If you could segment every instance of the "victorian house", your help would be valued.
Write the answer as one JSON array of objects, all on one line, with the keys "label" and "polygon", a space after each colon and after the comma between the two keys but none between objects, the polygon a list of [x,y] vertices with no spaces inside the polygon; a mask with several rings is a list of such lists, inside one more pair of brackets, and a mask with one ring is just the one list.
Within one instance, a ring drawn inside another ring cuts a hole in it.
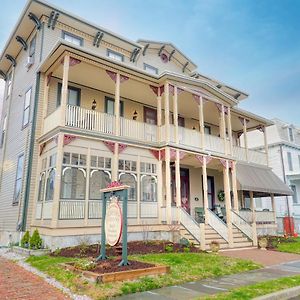
[{"label": "victorian house", "polygon": [[[21,232],[38,228],[48,246],[53,248],[76,244],[83,235],[93,241],[99,241],[101,218],[101,189],[114,180],[130,185],[128,207],[129,239],[169,239],[175,229],[202,248],[207,248],[211,240],[218,240],[223,248],[255,246],[260,228],[276,228],[274,200],[277,196],[291,195],[291,190],[268,168],[267,126],[273,125],[270,121],[238,107],[239,103],[248,97],[246,93],[198,72],[195,63],[171,43],[144,40],[132,41],[109,31],[40,0],[32,0],[27,3],[0,56],[0,74],[6,83],[1,125],[0,178],[0,244],[18,240]],[[258,128],[264,133],[264,148],[252,150],[246,137],[241,144],[240,136]],[[271,197],[272,209],[267,212],[255,212],[255,197]]]}]

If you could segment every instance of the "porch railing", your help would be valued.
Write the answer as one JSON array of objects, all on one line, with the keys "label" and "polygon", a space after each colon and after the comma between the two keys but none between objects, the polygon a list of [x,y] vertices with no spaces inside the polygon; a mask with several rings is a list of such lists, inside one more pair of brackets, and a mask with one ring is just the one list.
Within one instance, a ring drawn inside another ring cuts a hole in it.
[{"label": "porch railing", "polygon": [[232,221],[233,224],[249,238],[252,240],[253,239],[253,235],[252,226],[245,220],[239,215],[234,211],[231,211]]},{"label": "porch railing", "polygon": [[182,207],[177,208],[180,210],[180,221],[181,223],[192,236],[200,243],[201,243],[200,226],[192,217],[192,216],[187,213]]},{"label": "porch railing", "polygon": [[226,224],[214,213],[209,209],[208,210],[208,223],[222,238],[228,242],[229,238],[228,237],[228,228]]},{"label": "porch railing", "polygon": [[[256,219],[256,223],[275,223],[276,220],[274,218],[274,212],[272,211],[255,211]],[[240,210],[239,213],[240,216],[249,223],[252,223],[253,221],[252,211],[250,210]]]},{"label": "porch railing", "polygon": [[85,213],[85,201],[83,200],[75,200],[77,201],[69,200],[61,200],[59,203],[59,218],[60,220],[79,219],[84,219]]},{"label": "porch railing", "polygon": [[223,153],[225,152],[224,139],[222,139],[218,137],[213,135],[205,134],[205,146],[206,150],[215,152],[219,153]]}]

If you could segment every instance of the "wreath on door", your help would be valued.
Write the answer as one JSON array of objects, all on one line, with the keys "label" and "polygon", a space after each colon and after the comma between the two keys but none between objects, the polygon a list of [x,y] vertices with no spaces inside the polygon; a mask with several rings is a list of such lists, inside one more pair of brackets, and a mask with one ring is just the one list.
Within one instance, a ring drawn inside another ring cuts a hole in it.
[{"label": "wreath on door", "polygon": [[217,195],[219,201],[222,202],[225,200],[225,192],[222,190],[220,190]]}]

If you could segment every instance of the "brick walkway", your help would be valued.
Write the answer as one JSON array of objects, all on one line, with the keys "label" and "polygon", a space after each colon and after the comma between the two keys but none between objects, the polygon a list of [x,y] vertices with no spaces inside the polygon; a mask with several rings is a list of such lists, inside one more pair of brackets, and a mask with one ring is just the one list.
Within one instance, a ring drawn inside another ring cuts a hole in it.
[{"label": "brick walkway", "polygon": [[45,282],[43,279],[25,270],[21,267],[14,263],[4,258],[0,257],[0,300],[38,300],[42,299],[49,300],[66,300],[70,298],[62,294],[59,290]]},{"label": "brick walkway", "polygon": [[219,253],[223,256],[227,256],[231,257],[244,259],[248,259],[263,265],[265,266],[269,266],[288,262],[295,261],[299,261],[300,259],[300,255],[294,254],[275,251],[271,251],[255,249],[245,249],[241,250],[227,250]]}]

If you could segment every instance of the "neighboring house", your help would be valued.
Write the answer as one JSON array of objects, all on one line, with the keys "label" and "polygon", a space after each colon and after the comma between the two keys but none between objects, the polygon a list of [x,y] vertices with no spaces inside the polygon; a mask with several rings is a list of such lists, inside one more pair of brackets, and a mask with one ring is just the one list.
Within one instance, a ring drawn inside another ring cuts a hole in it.
[{"label": "neighboring house", "polygon": [[[268,148],[270,165],[273,169],[274,173],[288,185],[293,192],[293,196],[284,196],[276,198],[276,208],[278,224],[278,230],[281,234],[283,231],[283,222],[282,218],[285,216],[294,216],[295,229],[300,234],[300,128],[295,126],[295,125],[284,122],[278,119],[273,119],[274,125],[267,128],[268,138]],[[257,131],[253,131],[247,134],[249,143],[252,147],[258,150],[263,149],[263,137],[261,133]],[[270,209],[270,202],[259,199],[256,202],[256,208],[262,210]]]},{"label": "neighboring house", "polygon": [[[263,118],[238,108],[238,104],[249,96],[243,92],[196,72],[197,67],[188,57],[172,44],[145,40],[131,41],[42,1],[32,0],[25,7],[0,57],[0,74],[6,81],[6,86],[1,125],[0,180],[0,243],[15,242],[26,229],[38,228],[48,246],[52,248],[76,244],[82,235],[98,242],[100,233],[102,196],[99,190],[112,181],[119,181],[130,186],[128,207],[129,239],[169,239],[176,223],[184,236],[206,248],[212,239],[219,240],[223,247],[238,247],[256,245],[256,222],[260,217],[253,211],[245,209],[249,198],[252,210],[255,196],[265,197],[291,194],[289,188],[267,168],[267,153],[249,149],[247,142],[241,147],[238,140],[241,134],[259,127],[263,129],[273,123]],[[271,211],[267,216],[274,227],[275,219]],[[250,223],[243,220],[241,213]]]}]

